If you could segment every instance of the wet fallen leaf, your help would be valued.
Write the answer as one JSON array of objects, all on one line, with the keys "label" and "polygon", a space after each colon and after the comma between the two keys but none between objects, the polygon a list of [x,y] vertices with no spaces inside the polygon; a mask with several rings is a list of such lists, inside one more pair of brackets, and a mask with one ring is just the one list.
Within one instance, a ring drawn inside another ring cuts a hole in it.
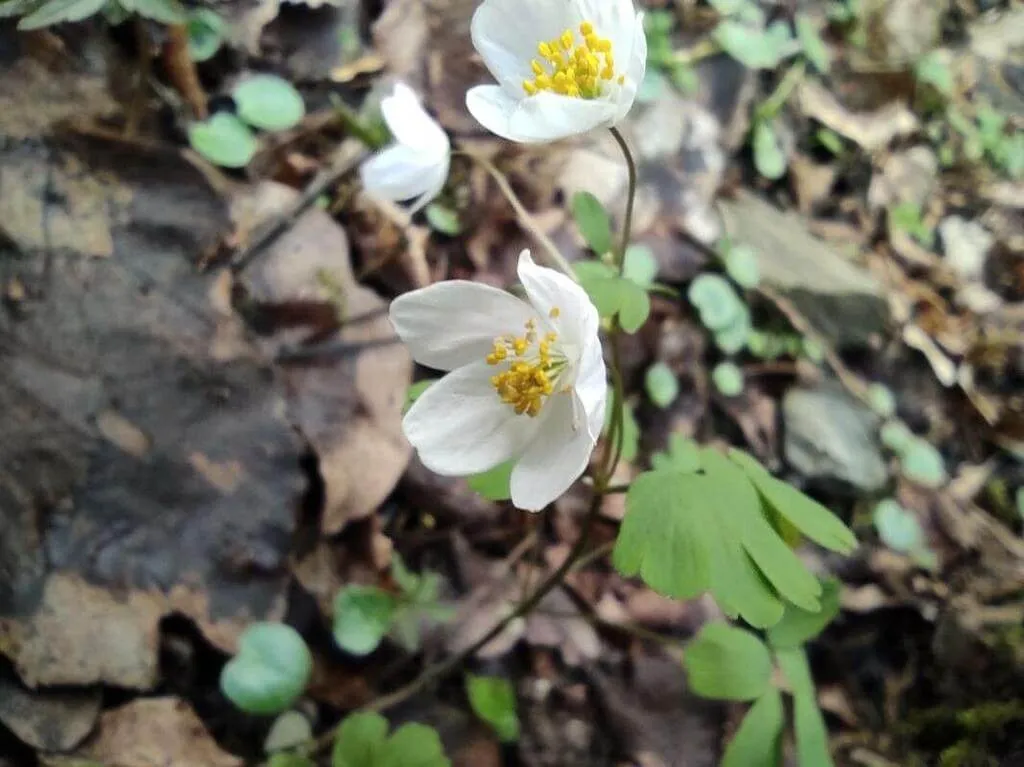
[{"label": "wet fallen leaf", "polygon": [[28,690],[21,685],[8,668],[4,667],[0,671],[0,722],[26,744],[45,752],[63,752],[72,750],[79,745],[92,730],[100,714],[102,695],[98,688],[83,690]]}]

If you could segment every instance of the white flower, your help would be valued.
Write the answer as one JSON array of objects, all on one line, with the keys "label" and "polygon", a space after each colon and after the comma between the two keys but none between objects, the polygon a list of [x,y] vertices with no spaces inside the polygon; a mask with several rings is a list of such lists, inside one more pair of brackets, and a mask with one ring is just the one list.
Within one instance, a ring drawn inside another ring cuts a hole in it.
[{"label": "white flower", "polygon": [[456,280],[443,282],[399,296],[392,304],[389,318],[416,361],[428,367],[451,372],[422,393],[404,417],[403,429],[425,466],[441,475],[462,476],[486,471],[512,459],[516,462],[511,475],[511,500],[518,508],[539,511],[563,493],[585,471],[604,422],[607,392],[606,372],[600,345],[598,312],[582,288],[562,273],[535,264],[528,251],[521,252],[517,271],[528,300],[484,284]]},{"label": "white flower", "polygon": [[364,187],[371,196],[395,202],[415,199],[408,212],[414,213],[435,198],[443,187],[448,175],[451,151],[448,136],[441,127],[425,110],[415,93],[403,83],[397,83],[392,94],[381,99],[381,110],[384,120],[396,141],[363,163],[360,172]]},{"label": "white flower", "polygon": [[499,85],[474,86],[467,94],[467,108],[486,129],[508,140],[527,143],[552,141],[617,124],[630,110],[646,68],[647,47],[641,13],[635,11],[631,0],[484,0],[474,14],[471,25],[472,42]]}]

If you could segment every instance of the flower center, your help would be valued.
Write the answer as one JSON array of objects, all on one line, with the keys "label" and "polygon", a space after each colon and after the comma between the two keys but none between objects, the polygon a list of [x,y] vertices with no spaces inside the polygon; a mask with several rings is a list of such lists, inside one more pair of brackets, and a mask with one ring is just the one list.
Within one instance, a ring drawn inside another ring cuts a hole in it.
[{"label": "flower center", "polygon": [[616,79],[620,86],[624,81],[624,75],[616,76],[611,40],[597,36],[591,22],[582,22],[578,29],[582,42],[578,45],[572,29],[566,29],[558,38],[538,44],[539,58],[531,60],[530,65],[535,77],[523,81],[523,88],[529,96],[542,91],[550,91],[559,94],[593,100],[601,95],[603,83]]},{"label": "flower center", "polygon": [[[521,336],[508,335],[495,339],[491,353],[484,359],[490,365],[508,364],[507,368],[491,377],[490,381],[502,401],[512,406],[517,414],[525,414],[533,417],[539,413],[547,397],[554,392],[559,376],[567,366],[567,360],[555,346],[557,334],[552,331],[541,337],[537,332],[535,320],[530,319],[525,326],[525,333]],[[557,309],[552,309],[552,316],[557,316]]]}]

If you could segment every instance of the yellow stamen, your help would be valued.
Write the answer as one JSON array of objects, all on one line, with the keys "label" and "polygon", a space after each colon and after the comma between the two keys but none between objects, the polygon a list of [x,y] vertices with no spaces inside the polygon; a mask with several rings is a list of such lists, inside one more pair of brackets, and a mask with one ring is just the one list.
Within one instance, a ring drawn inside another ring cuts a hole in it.
[{"label": "yellow stamen", "polygon": [[[532,416],[539,414],[547,397],[553,393],[560,374],[567,362],[555,352],[557,333],[549,332],[540,337],[537,331],[536,321],[530,319],[525,325],[525,332],[522,336],[508,335],[494,339],[491,352],[485,357],[487,363],[492,366],[505,365],[505,369],[490,377],[490,382],[502,402],[511,406],[517,414]],[[553,317],[558,315],[558,308],[553,308],[550,313]]]},{"label": "yellow stamen", "polygon": [[529,97],[543,91],[587,99],[593,99],[601,96],[605,83],[624,83],[624,75],[616,75],[611,39],[599,37],[591,21],[584,21],[578,27],[578,38],[572,29],[567,29],[559,36],[549,41],[542,41],[536,46],[539,58],[531,60],[530,67],[534,77],[523,82],[523,89]]}]

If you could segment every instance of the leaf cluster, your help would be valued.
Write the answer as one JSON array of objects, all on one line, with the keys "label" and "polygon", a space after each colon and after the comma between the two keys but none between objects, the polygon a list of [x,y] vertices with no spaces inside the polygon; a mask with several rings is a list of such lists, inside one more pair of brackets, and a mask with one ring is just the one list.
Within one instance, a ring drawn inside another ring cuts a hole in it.
[{"label": "leaf cluster", "polygon": [[354,655],[366,655],[375,651],[385,636],[389,636],[410,652],[419,648],[421,624],[426,619],[445,620],[451,616],[451,610],[439,603],[440,578],[436,573],[428,572],[417,574],[407,568],[397,552],[393,555],[391,575],[398,588],[397,593],[372,585],[349,584],[338,591],[334,601],[333,637],[340,648]]},{"label": "leaf cluster", "polygon": [[451,762],[445,755],[439,735],[434,728],[418,723],[404,724],[389,735],[389,725],[384,717],[376,713],[357,713],[346,718],[339,728],[332,753],[331,767],[450,767]]},{"label": "leaf cluster", "polygon": [[749,454],[732,448],[727,455],[709,448],[675,446],[675,451],[653,461],[653,469],[636,477],[627,494],[625,515],[613,554],[613,563],[624,576],[640,576],[647,585],[666,596],[685,600],[709,591],[728,615],[741,617],[754,627],[766,628],[779,622],[789,605],[812,613],[821,610],[822,587],[787,545],[803,535],[829,550],[848,554],[857,544],[852,532],[828,510],[784,482],[773,477]]},{"label": "leaf cluster", "polygon": [[803,645],[823,631],[839,610],[839,583],[832,578],[821,582],[820,609],[812,613],[790,604],[780,621],[767,631],[764,641],[753,633],[724,623],[708,623],[687,648],[684,657],[690,688],[699,695],[710,698],[753,702],[722,757],[722,767],[776,766],[781,764],[781,741],[785,723],[785,714],[780,691],[772,684],[773,668],[777,667],[785,678],[794,701],[793,715],[798,763],[803,767],[822,767],[833,764],[828,749],[827,731],[816,701],[815,690]]}]

